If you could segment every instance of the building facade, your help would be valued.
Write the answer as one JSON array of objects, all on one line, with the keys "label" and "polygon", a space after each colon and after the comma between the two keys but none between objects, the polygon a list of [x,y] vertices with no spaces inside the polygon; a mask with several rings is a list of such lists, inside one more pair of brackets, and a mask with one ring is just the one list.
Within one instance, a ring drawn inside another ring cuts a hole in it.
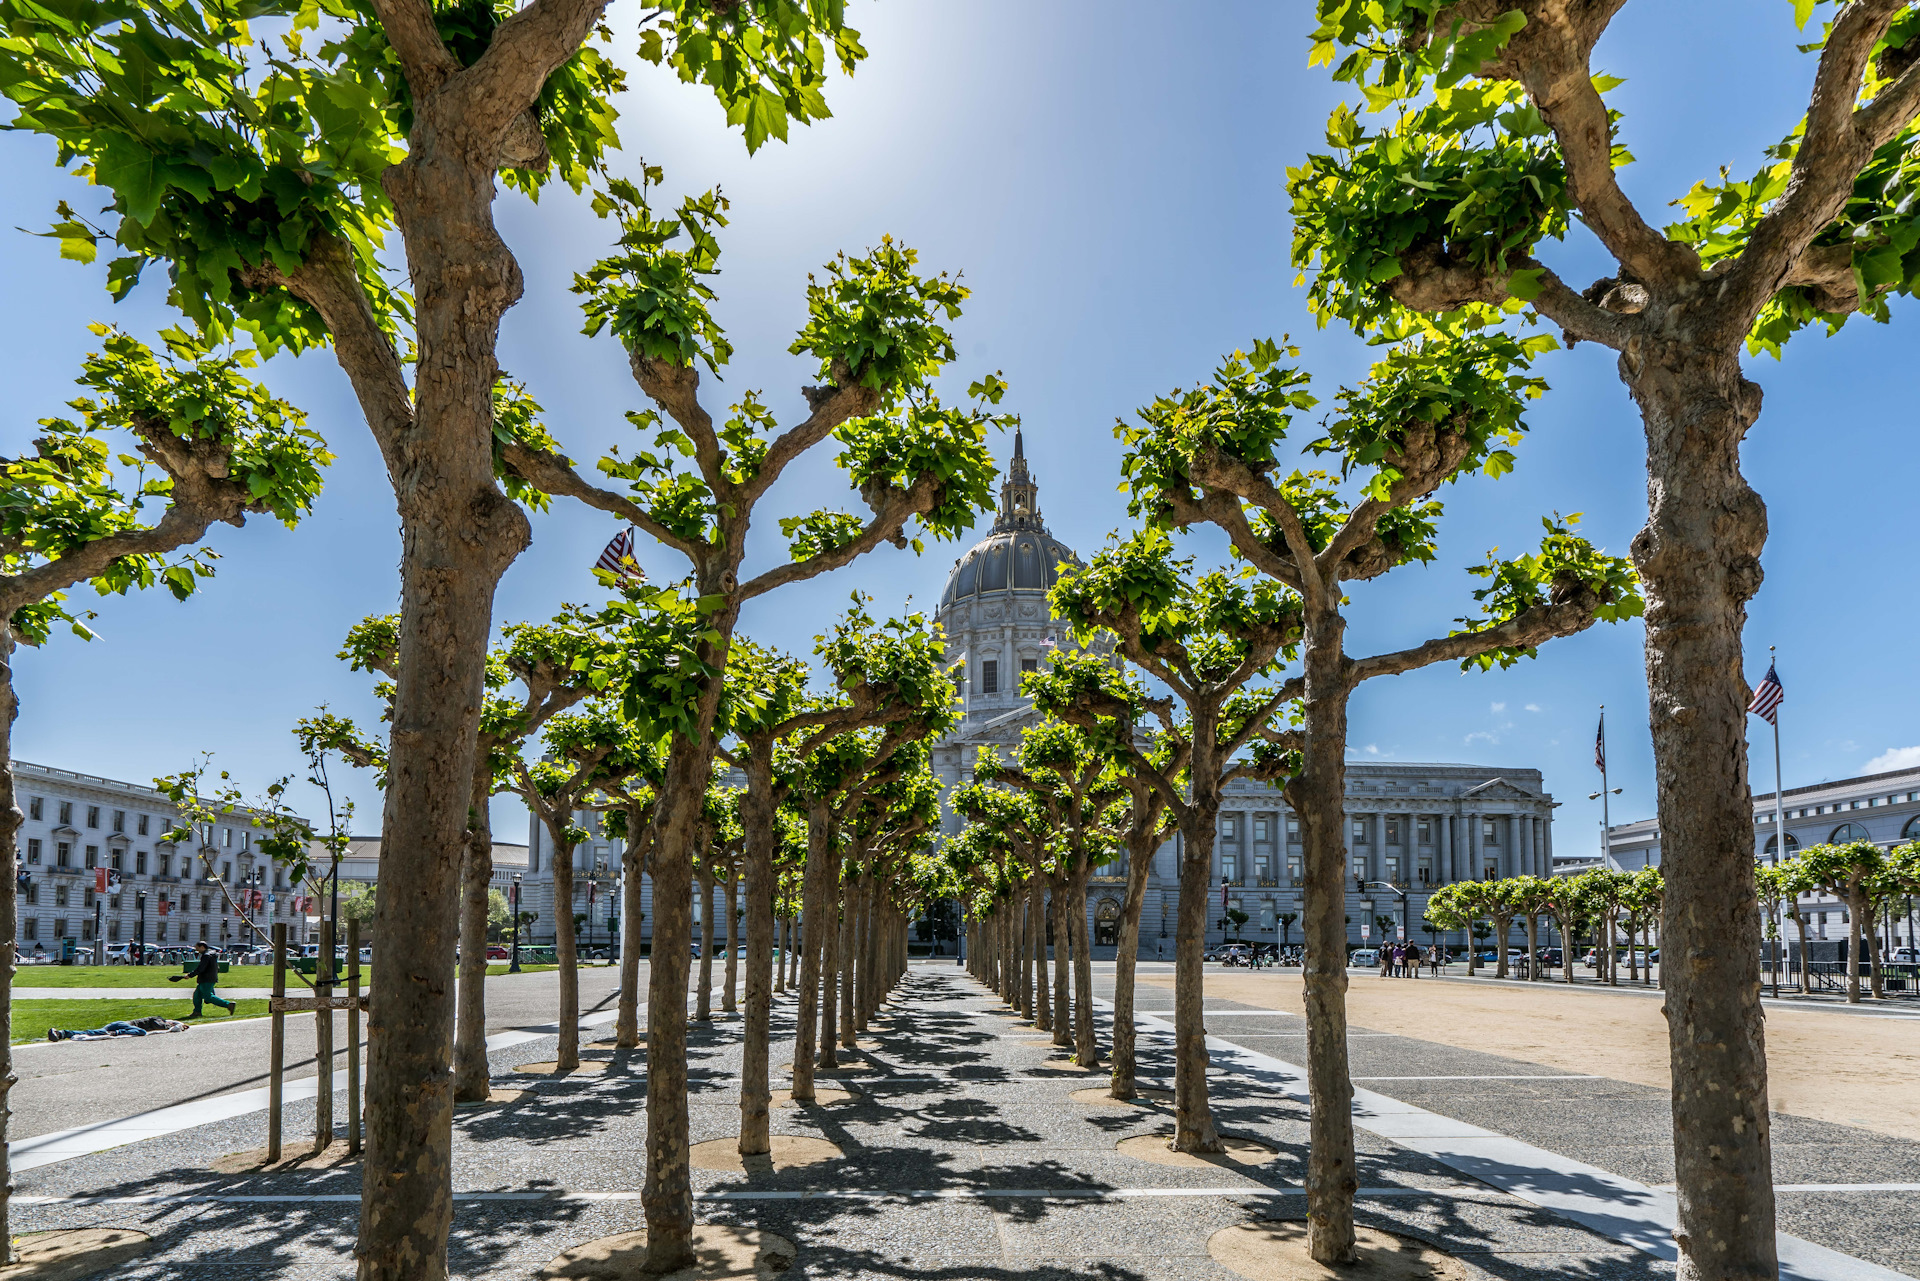
[{"label": "building facade", "polygon": [[[1920,840],[1920,769],[1907,769],[1825,782],[1786,790],[1780,794],[1787,856],[1814,845],[1870,841],[1885,848]],[[1629,871],[1661,865],[1661,841],[1657,817],[1609,827],[1608,848],[1615,865]],[[1848,905],[1829,896],[1801,900],[1800,910],[1807,919],[1810,939],[1844,938],[1848,932]],[[1753,795],[1755,862],[1776,862],[1779,850],[1774,792]],[[1913,946],[1917,934],[1912,911],[1888,920],[1895,946]],[[1557,871],[1571,873],[1602,865],[1599,859],[1560,860]],[[1789,927],[1785,937],[1797,944],[1796,932]]]},{"label": "building facade", "polygon": [[[177,843],[164,838],[181,820],[164,795],[151,787],[20,761],[14,765],[16,795],[25,819],[17,837],[20,878],[16,943],[23,955],[60,952],[64,938],[90,948],[97,939],[108,944],[137,942],[174,946],[202,941],[218,945],[254,942],[273,923],[287,923],[291,939],[305,943],[315,922],[297,909],[311,889],[290,884],[288,871],[258,849],[267,831],[242,810],[196,829],[191,840]],[[118,873],[117,888],[96,892],[99,869]],[[234,907],[258,894],[260,906],[249,911],[256,932]]]},{"label": "building facade", "polygon": [[[1348,931],[1351,943],[1397,936],[1462,944],[1464,936],[1424,928],[1424,904],[1434,889],[1453,881],[1520,874],[1547,875],[1552,867],[1552,800],[1538,770],[1461,765],[1370,762],[1349,764],[1347,781]],[[954,563],[936,615],[945,633],[948,663],[965,663],[965,713],[960,729],[932,747],[934,769],[948,789],[969,782],[982,750],[1013,760],[1024,729],[1040,719],[1019,692],[1020,674],[1041,669],[1072,637],[1050,613],[1045,596],[1063,570],[1081,563],[1072,550],[1049,534],[1018,435],[994,524],[987,536]],[[1273,786],[1244,778],[1227,786],[1210,878],[1209,943],[1233,938],[1284,945],[1298,940],[1293,926],[1304,908],[1300,823]],[[1155,854],[1141,924],[1141,956],[1170,955],[1179,900],[1178,837]],[[1124,890],[1124,868],[1116,865],[1089,883],[1089,932],[1096,956],[1112,956]],[[943,819],[947,833],[958,831],[962,820],[948,808]],[[1231,928],[1229,910],[1246,914],[1247,924]]]}]

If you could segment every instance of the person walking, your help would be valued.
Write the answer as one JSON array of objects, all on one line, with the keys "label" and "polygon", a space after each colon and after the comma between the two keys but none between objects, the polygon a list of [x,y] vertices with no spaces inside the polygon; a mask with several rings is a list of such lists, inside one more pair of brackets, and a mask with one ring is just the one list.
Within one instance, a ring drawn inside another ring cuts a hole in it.
[{"label": "person walking", "polygon": [[193,1009],[190,1018],[201,1018],[203,1001],[224,1008],[230,1016],[236,1011],[236,1004],[218,996],[215,990],[218,973],[218,961],[207,942],[201,941],[195,945],[199,955],[198,963],[190,976],[185,974],[169,976],[169,982],[177,982],[189,976],[194,980]]}]

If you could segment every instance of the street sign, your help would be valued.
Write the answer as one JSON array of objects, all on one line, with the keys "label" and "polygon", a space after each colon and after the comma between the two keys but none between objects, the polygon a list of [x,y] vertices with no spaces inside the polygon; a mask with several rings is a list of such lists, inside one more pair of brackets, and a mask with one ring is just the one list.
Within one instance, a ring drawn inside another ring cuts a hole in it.
[{"label": "street sign", "polygon": [[1361,924],[1361,935],[1363,943],[1367,942],[1370,937],[1370,923],[1364,920]]},{"label": "street sign", "polygon": [[1396,938],[1400,941],[1404,941],[1406,937],[1406,931],[1404,923],[1396,924]]}]

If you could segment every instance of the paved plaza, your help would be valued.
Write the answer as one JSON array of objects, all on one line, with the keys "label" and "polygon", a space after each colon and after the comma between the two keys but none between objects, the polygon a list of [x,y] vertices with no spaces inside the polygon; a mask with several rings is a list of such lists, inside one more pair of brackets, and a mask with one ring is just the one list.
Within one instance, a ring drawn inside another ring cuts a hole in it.
[{"label": "paved plaza", "polygon": [[[914,964],[847,1078],[852,1100],[814,1108],[775,1107],[774,1133],[829,1141],[839,1152],[819,1164],[764,1173],[694,1170],[700,1219],[776,1232],[799,1247],[789,1278],[1098,1278],[1121,1281],[1232,1277],[1207,1254],[1209,1237],[1237,1223],[1303,1217],[1307,1127],[1298,1071],[1305,1033],[1297,1014],[1209,996],[1215,1109],[1222,1132],[1271,1146],[1270,1161],[1178,1167],[1122,1153],[1122,1141],[1171,1129],[1164,1106],[1114,1107],[1071,1097],[1106,1080],[1061,1064],[1045,1040],[951,963]],[[1363,1222],[1428,1239],[1493,1277],[1655,1278],[1674,1271],[1658,1222],[1670,1170],[1666,1092],[1651,1087],[1356,1025],[1352,1030]],[[161,1248],[115,1275],[132,1278],[350,1278],[359,1196],[355,1169],[243,1175],[209,1173],[216,1158],[263,1144],[266,1115],[256,1109],[26,1169],[17,1178],[15,1231],[100,1225],[150,1232]],[[462,1278],[526,1278],[567,1247],[642,1226],[645,1056],[589,1046],[609,1071],[567,1079],[513,1074],[517,1065],[554,1056],[553,1035],[534,1025],[493,1035],[496,1084],[530,1091],[521,1102],[462,1111],[456,1123],[452,1273]],[[1776,1177],[1782,1192],[1783,1259],[1795,1276],[1873,1281],[1920,1275],[1920,1228],[1910,1211],[1920,1143],[1851,1126],[1776,1116]],[[690,1047],[695,1145],[738,1133],[739,1021],[694,1028]],[[1163,967],[1142,967],[1142,1083],[1170,1085],[1171,994]],[[772,1063],[790,1060],[793,1003],[776,1003]],[[311,1088],[286,1114],[289,1136],[311,1130]],[[1096,974],[1096,997],[1111,998],[1111,969]],[[610,1001],[588,1021],[604,1030]]]}]

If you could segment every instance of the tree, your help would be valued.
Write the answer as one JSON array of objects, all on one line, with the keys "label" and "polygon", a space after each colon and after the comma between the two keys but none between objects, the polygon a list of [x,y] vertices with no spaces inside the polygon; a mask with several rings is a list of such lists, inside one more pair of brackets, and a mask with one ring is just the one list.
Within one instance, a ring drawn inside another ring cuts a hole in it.
[{"label": "tree", "polygon": [[[1299,919],[1299,913],[1289,911],[1278,914],[1277,919],[1282,929],[1283,935],[1282,946],[1290,946],[1290,926]],[[1432,923],[1428,921],[1422,921],[1431,936],[1432,933]]]},{"label": "tree", "polygon": [[[346,881],[339,886],[340,914],[342,921],[358,921],[364,932],[370,930],[376,914],[378,884],[373,882]],[[508,923],[505,916],[503,899],[502,924]]]},{"label": "tree", "polygon": [[[1920,17],[1906,0],[1856,0],[1827,9],[1806,117],[1747,180],[1721,174],[1681,196],[1682,221],[1657,231],[1623,191],[1613,171],[1632,159],[1605,95],[1620,79],[1592,74],[1591,53],[1624,0],[1518,0],[1512,5],[1465,0],[1318,1],[1312,59],[1332,63],[1389,124],[1369,134],[1351,106],[1337,108],[1327,131],[1333,151],[1290,171],[1297,264],[1312,274],[1311,302],[1322,317],[1395,332],[1425,324],[1454,327],[1527,311],[1554,324],[1569,342],[1597,342],[1622,353],[1619,369],[1646,428],[1650,513],[1632,551],[1647,594],[1646,653],[1668,889],[1661,940],[1689,964],[1667,967],[1682,1280],[1772,1277],[1776,1259],[1763,1029],[1756,976],[1760,929],[1754,904],[1741,645],[1746,603],[1760,587],[1766,508],[1738,472],[1739,446],[1760,415],[1761,392],[1742,372],[1742,346],[1779,355],[1788,336],[1817,324],[1836,331],[1856,314],[1887,321],[1891,294],[1910,292],[1915,271],[1911,149],[1920,93],[1912,42]],[[1534,254],[1578,217],[1616,267],[1582,291]],[[1803,24],[1825,0],[1795,0]]]},{"label": "tree", "polygon": [[497,889],[489,889],[487,896],[487,938],[489,942],[497,942],[506,937],[511,925],[511,908],[505,893]]},{"label": "tree", "polygon": [[[1099,631],[1115,635],[1120,655],[1171,690],[1171,697],[1149,698],[1106,665],[1079,665],[1035,703],[1043,712],[1098,735],[1162,796],[1183,837],[1175,975],[1175,1151],[1210,1153],[1223,1151],[1209,1104],[1205,1074],[1208,1060],[1202,1014],[1203,958],[1209,883],[1222,789],[1234,778],[1261,776],[1261,766],[1234,758],[1264,731],[1290,694],[1259,683],[1273,673],[1278,658],[1298,637],[1298,605],[1266,583],[1251,584],[1218,571],[1195,577],[1190,559],[1176,558],[1166,532],[1149,527],[1100,551],[1086,569],[1062,576],[1050,593],[1050,607],[1085,647]],[[1173,776],[1160,772],[1141,745],[1134,728],[1150,711],[1165,739],[1179,741],[1184,770]],[[1186,716],[1175,718],[1176,701]]]},{"label": "tree", "polygon": [[[267,394],[241,372],[253,363],[246,353],[225,356],[178,330],[167,330],[165,355],[105,326],[93,328],[103,347],[85,360],[78,383],[90,393],[71,402],[77,418],[44,418],[30,454],[0,459],[0,1036],[10,1043],[11,997],[17,918],[17,833],[24,820],[14,793],[11,729],[20,709],[12,675],[15,645],[45,645],[60,624],[87,640],[92,613],[74,605],[67,593],[83,583],[102,596],[162,585],[183,601],[214,571],[212,551],[190,548],[217,522],[241,526],[250,514],[271,514],[291,528],[310,510],[331,455],[297,409]],[[7,1213],[10,1182],[4,1157],[7,1098],[14,1080],[10,1050],[0,1046],[0,1263],[12,1259]],[[115,452],[116,439],[129,439],[137,456]]]},{"label": "tree", "polygon": [[[402,658],[394,721],[408,731],[396,746],[383,833],[383,938],[400,950],[376,963],[397,980],[374,1012],[368,1076],[368,1170],[358,1252],[363,1281],[439,1281],[450,1219],[451,1098],[441,1086],[454,1006],[440,973],[453,954],[460,916],[453,908],[495,584],[530,536],[526,518],[495,484],[496,399],[498,325],[522,292],[521,270],[492,223],[497,180],[532,196],[555,177],[581,189],[618,145],[611,102],[625,75],[587,40],[612,40],[601,0],[550,0],[437,8],[424,0],[279,1],[237,12],[180,0],[152,0],[135,24],[50,22],[33,4],[0,5],[5,91],[18,107],[14,127],[52,136],[62,159],[113,193],[108,227],[83,220],[63,205],[53,231],[66,255],[90,261],[103,238],[126,252],[107,271],[116,297],[131,289],[149,263],[164,262],[172,301],[214,338],[244,328],[264,350],[332,345],[388,466],[402,525]],[[821,91],[830,54],[848,72],[865,54],[838,5],[775,0],[726,7],[667,0],[642,18],[638,52],[645,61],[712,89],[752,149],[828,112]],[[395,292],[376,256],[390,230],[403,237],[411,296]],[[279,49],[250,34],[254,19],[293,22]],[[331,38],[308,46],[297,29],[325,12]]]},{"label": "tree", "polygon": [[[1345,763],[1349,701],[1363,682],[1452,661],[1466,670],[1511,666],[1546,641],[1640,613],[1631,570],[1623,559],[1604,555],[1571,530],[1576,517],[1542,519],[1546,534],[1537,553],[1474,567],[1489,584],[1473,594],[1484,612],[1417,646],[1355,660],[1345,650],[1347,583],[1380,579],[1397,567],[1434,559],[1441,505],[1431,497],[1442,485],[1479,472],[1496,477],[1511,470],[1525,403],[1545,387],[1528,369],[1543,341],[1489,333],[1418,339],[1393,346],[1358,387],[1341,389],[1325,431],[1304,450],[1338,458],[1338,475],[1289,467],[1280,457],[1295,413],[1313,406],[1308,374],[1280,362],[1299,351],[1263,341],[1225,358],[1210,383],[1164,396],[1139,411],[1139,424],[1119,426],[1133,513],[1161,526],[1217,525],[1230,537],[1235,554],[1295,600],[1304,669],[1300,687],[1301,751],[1284,791],[1301,821],[1306,865],[1306,1001],[1315,1152],[1308,1175],[1311,1254],[1327,1265],[1354,1260],[1351,1200],[1358,1185],[1348,1107],[1344,934],[1339,925],[1345,878]],[[1503,931],[1498,972],[1507,973]]]}]

